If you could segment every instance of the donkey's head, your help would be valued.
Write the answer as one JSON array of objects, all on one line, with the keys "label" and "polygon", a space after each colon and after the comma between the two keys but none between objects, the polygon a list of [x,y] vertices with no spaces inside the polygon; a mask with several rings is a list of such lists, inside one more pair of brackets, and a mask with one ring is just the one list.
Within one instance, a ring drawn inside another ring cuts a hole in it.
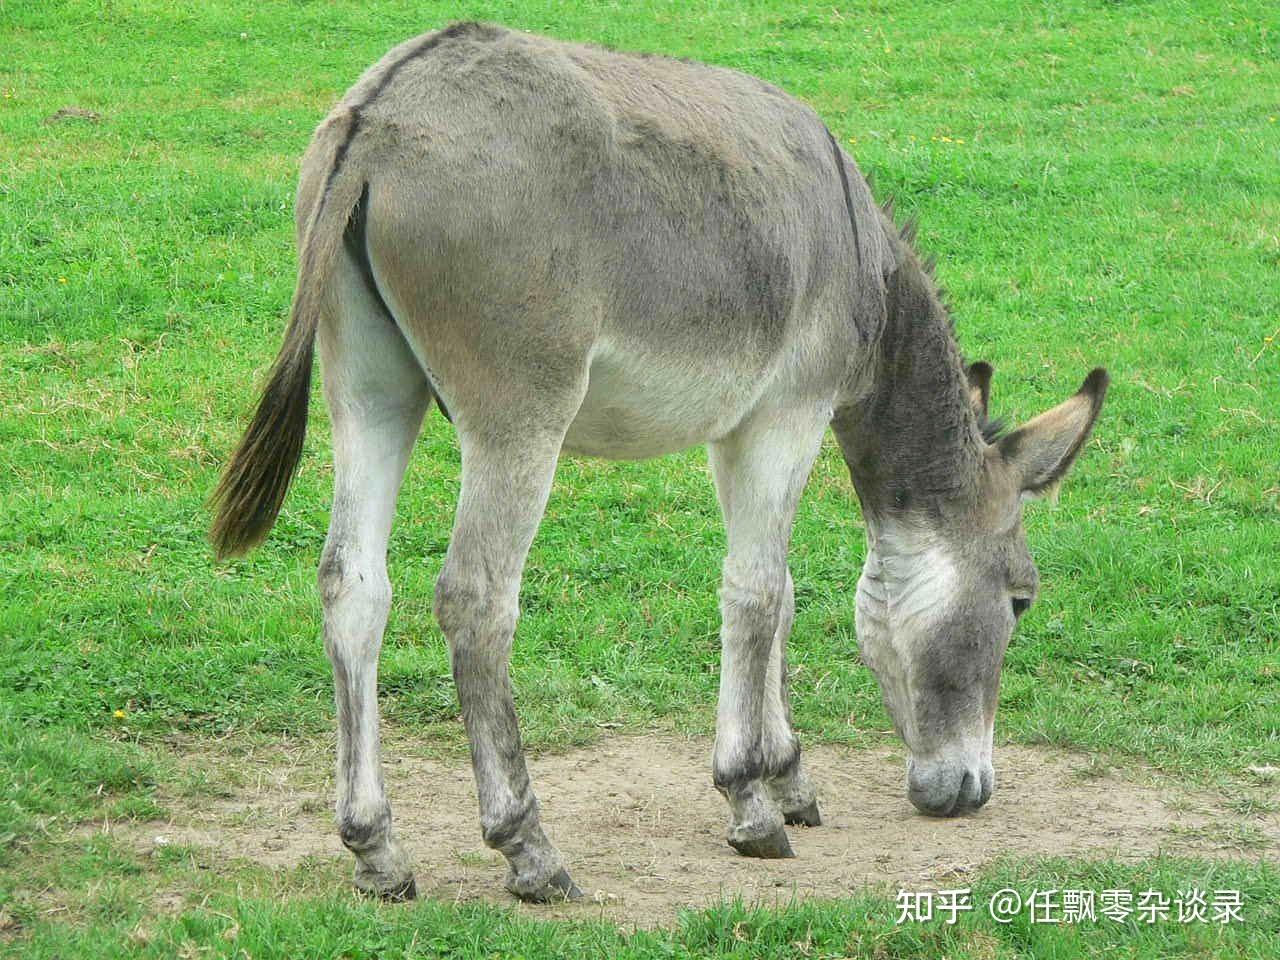
[{"label": "donkey's head", "polygon": [[[994,788],[992,745],[1001,666],[1012,631],[1037,594],[1038,577],[1021,524],[1022,503],[1054,490],[1081,451],[1100,410],[1109,379],[1099,368],[1070,399],[1002,437],[974,436],[963,469],[971,476],[963,485],[913,484],[895,478],[859,483],[868,529],[868,554],[857,592],[856,627],[862,658],[874,673],[895,726],[910,750],[907,783],[910,802],[927,814],[945,816],[975,809],[987,802]],[[969,424],[984,425],[992,368],[983,362],[966,368],[973,418]]]}]

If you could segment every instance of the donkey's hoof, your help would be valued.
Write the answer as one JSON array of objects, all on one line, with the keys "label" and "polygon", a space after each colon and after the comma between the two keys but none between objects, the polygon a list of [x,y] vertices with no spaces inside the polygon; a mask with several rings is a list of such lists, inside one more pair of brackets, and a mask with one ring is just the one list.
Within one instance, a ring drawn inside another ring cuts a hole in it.
[{"label": "donkey's hoof", "polygon": [[415,879],[411,874],[406,880],[386,885],[381,885],[371,881],[356,879],[355,886],[357,892],[365,896],[391,903],[400,903],[415,900],[417,896]]},{"label": "donkey's hoof", "polygon": [[817,827],[822,825],[822,819],[816,799],[804,806],[788,812],[784,812],[785,824],[794,826]]},{"label": "donkey's hoof", "polygon": [[791,846],[784,828],[780,826],[771,833],[759,838],[729,836],[728,843],[743,856],[765,859],[777,859],[794,858],[795,854]]},{"label": "donkey's hoof", "polygon": [[416,881],[411,875],[404,883],[397,887],[380,892],[380,898],[387,902],[407,902],[417,899]]},{"label": "donkey's hoof", "polygon": [[582,899],[582,892],[573,881],[565,868],[560,868],[552,877],[544,882],[523,882],[514,875],[509,876],[506,885],[508,891],[525,902],[538,903],[547,903],[571,901]]}]

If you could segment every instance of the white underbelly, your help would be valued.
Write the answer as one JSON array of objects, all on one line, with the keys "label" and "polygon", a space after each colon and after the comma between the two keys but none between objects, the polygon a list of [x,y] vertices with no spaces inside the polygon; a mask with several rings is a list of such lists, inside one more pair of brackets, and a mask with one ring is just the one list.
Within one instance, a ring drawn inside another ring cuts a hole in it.
[{"label": "white underbelly", "polygon": [[611,350],[598,350],[592,360],[588,390],[564,441],[565,451],[610,459],[641,459],[672,453],[722,437],[735,427],[754,405],[762,387],[760,378],[677,358],[650,358],[645,363]]}]

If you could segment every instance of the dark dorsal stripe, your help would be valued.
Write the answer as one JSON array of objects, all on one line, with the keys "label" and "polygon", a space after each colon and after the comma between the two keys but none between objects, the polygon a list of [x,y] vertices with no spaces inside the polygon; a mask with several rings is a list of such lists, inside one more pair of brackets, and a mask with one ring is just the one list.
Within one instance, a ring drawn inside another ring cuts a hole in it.
[{"label": "dark dorsal stripe", "polygon": [[829,129],[826,129],[827,134],[832,147],[835,162],[842,184],[844,200],[851,224],[856,262],[860,268],[861,264],[859,235],[857,222],[851,196],[851,192],[844,157],[836,139]]},{"label": "dark dorsal stripe", "polygon": [[445,40],[473,33],[492,34],[493,29],[472,21],[457,22],[428,37],[387,68],[365,98],[350,108],[350,122],[345,136],[335,152],[333,164],[328,175],[320,202],[322,206],[331,185],[342,166],[351,143],[359,129],[362,119],[362,111],[381,95],[403,67],[428,53]]}]

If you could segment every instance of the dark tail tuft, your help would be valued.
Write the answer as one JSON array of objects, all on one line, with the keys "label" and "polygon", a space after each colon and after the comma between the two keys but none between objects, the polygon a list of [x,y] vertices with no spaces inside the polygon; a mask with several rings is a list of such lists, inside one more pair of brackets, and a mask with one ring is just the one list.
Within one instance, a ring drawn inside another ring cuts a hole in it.
[{"label": "dark tail tuft", "polygon": [[345,159],[359,119],[349,114],[344,125],[336,126],[332,164],[325,186],[302,232],[297,283],[288,331],[250,425],[225,470],[210,500],[215,513],[210,536],[218,559],[243,554],[263,541],[275,522],[301,458],[307,421],[316,335],[330,277],[346,225],[365,184]]},{"label": "dark tail tuft", "polygon": [[263,541],[275,522],[301,458],[307,421],[314,350],[314,330],[300,331],[294,325],[275,364],[250,425],[227,466],[210,500],[216,511],[210,535],[218,559],[242,555]]}]

